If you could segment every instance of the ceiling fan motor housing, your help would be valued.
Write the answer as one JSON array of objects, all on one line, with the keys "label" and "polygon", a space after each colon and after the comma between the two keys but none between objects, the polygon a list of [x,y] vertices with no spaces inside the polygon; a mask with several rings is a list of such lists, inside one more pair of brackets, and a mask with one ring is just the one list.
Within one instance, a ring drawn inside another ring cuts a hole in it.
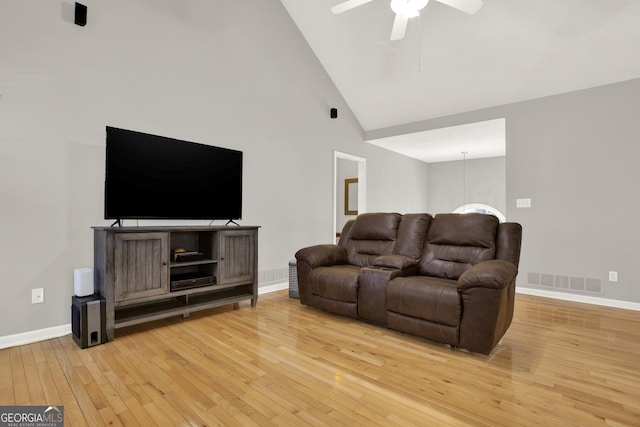
[{"label": "ceiling fan motor housing", "polygon": [[400,15],[406,18],[416,17],[419,16],[419,11],[423,9],[427,5],[429,0],[391,0],[390,6],[393,11],[398,15]]}]

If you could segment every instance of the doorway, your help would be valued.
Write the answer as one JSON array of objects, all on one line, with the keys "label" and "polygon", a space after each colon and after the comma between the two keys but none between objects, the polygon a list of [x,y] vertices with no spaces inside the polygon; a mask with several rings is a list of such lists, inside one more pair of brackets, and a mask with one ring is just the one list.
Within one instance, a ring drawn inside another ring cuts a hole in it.
[{"label": "doorway", "polygon": [[[345,222],[359,214],[366,212],[366,159],[338,151],[334,151],[333,204],[333,234],[331,240],[337,242],[341,231]],[[358,197],[353,197],[355,192]],[[357,210],[353,210],[357,205]]]}]

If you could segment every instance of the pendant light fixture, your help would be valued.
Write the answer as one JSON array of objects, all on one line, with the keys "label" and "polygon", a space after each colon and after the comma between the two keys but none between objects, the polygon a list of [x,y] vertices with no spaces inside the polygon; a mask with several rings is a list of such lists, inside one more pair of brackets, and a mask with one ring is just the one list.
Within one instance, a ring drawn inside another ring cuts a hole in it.
[{"label": "pendant light fixture", "polygon": [[463,155],[462,174],[462,201],[463,211],[467,210],[466,209],[466,158],[467,152],[462,150],[461,154]]}]

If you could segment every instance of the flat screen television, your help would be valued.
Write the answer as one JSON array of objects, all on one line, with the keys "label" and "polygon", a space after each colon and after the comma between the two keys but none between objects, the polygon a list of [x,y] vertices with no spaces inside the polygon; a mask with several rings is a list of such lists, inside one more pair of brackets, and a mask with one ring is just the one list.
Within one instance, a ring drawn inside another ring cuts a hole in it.
[{"label": "flat screen television", "polygon": [[105,219],[113,219],[117,222],[124,219],[178,219],[235,220],[242,218],[242,195],[243,153],[239,151],[106,126]]}]

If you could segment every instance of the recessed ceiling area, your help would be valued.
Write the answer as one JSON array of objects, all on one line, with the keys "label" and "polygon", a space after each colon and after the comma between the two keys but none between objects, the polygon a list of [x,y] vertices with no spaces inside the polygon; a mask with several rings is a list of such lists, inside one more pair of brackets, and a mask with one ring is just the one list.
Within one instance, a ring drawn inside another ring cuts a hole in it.
[{"label": "recessed ceiling area", "polygon": [[429,163],[458,160],[505,156],[506,152],[505,145],[505,118],[491,120],[437,129],[388,137],[366,141],[367,142],[398,153]]}]

